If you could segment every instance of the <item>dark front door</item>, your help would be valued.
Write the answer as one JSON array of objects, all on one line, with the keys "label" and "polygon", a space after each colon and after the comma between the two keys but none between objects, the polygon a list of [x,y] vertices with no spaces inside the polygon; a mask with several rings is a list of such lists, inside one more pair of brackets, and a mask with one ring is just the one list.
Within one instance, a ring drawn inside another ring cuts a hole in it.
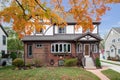
[{"label": "dark front door", "polygon": [[85,52],[85,56],[89,56],[89,44],[85,44],[84,48]]}]

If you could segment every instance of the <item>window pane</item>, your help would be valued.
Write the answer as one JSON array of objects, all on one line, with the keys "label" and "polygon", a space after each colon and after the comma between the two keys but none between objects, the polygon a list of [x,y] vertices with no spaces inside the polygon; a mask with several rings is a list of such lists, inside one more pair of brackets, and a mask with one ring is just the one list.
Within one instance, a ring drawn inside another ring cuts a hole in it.
[{"label": "window pane", "polygon": [[56,44],[56,52],[58,52],[58,44]]},{"label": "window pane", "polygon": [[32,55],[32,45],[28,45],[28,56],[31,57]]},{"label": "window pane", "polygon": [[118,54],[120,54],[120,49],[118,49]]},{"label": "window pane", "polygon": [[70,52],[70,44],[68,44],[68,52]]},{"label": "window pane", "polygon": [[77,52],[79,52],[79,43],[77,46]]},{"label": "window pane", "polygon": [[64,44],[64,52],[66,52],[66,44]]},{"label": "window pane", "polygon": [[6,36],[3,35],[3,45],[6,45]]},{"label": "window pane", "polygon": [[60,50],[58,51],[62,52],[62,44],[60,44],[60,49],[59,47]]},{"label": "window pane", "polygon": [[59,27],[58,29],[58,33],[65,33],[65,27],[63,28]]},{"label": "window pane", "polygon": [[54,45],[52,45],[52,52],[54,52]]}]

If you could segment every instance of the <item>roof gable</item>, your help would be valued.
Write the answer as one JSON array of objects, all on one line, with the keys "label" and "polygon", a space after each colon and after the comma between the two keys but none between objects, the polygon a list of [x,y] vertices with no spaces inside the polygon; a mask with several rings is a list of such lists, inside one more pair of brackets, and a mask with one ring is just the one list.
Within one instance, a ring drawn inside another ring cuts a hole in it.
[{"label": "roof gable", "polygon": [[7,37],[8,37],[8,35],[6,31],[4,29],[0,23],[0,27]]},{"label": "roof gable", "polygon": [[106,41],[111,33],[111,32],[115,32],[119,34],[120,34],[120,27],[114,27],[111,29],[110,30],[105,38],[105,42]]},{"label": "roof gable", "polygon": [[91,32],[87,32],[87,33],[81,35],[83,36],[78,36],[80,37],[76,38],[76,42],[78,40],[96,40],[101,41],[102,39],[99,35],[90,33]]},{"label": "roof gable", "polygon": [[120,27],[113,27],[115,28],[111,28],[113,29],[120,34]]}]

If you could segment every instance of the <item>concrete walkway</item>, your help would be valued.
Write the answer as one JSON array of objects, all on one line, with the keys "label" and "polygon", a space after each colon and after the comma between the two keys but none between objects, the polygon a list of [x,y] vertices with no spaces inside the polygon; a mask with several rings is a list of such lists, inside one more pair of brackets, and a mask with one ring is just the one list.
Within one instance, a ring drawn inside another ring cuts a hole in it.
[{"label": "concrete walkway", "polygon": [[88,70],[86,71],[89,71],[96,75],[97,76],[102,80],[110,80],[110,79],[100,72],[103,70],[107,70],[109,68],[105,67],[102,67],[104,68],[100,69]]},{"label": "concrete walkway", "polygon": [[115,64],[119,64],[120,66],[120,61],[113,61],[109,60],[101,59],[101,61],[109,62]]},{"label": "concrete walkway", "polygon": [[102,62],[101,63],[103,67],[107,67],[113,70],[115,70],[115,71],[120,73],[120,66],[108,63]]}]

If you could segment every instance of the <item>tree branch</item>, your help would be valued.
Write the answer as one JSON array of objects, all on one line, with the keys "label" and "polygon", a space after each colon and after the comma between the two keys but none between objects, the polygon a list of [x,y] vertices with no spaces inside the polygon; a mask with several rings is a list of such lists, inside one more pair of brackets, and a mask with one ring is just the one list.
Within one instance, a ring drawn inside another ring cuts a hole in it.
[{"label": "tree branch", "polygon": [[18,0],[15,0],[19,6],[20,6],[23,11],[24,16],[25,14],[25,10]]},{"label": "tree branch", "polygon": [[43,8],[45,7],[41,6],[41,4],[36,0],[35,1],[40,7],[41,8],[45,11],[48,11],[45,9]]}]

